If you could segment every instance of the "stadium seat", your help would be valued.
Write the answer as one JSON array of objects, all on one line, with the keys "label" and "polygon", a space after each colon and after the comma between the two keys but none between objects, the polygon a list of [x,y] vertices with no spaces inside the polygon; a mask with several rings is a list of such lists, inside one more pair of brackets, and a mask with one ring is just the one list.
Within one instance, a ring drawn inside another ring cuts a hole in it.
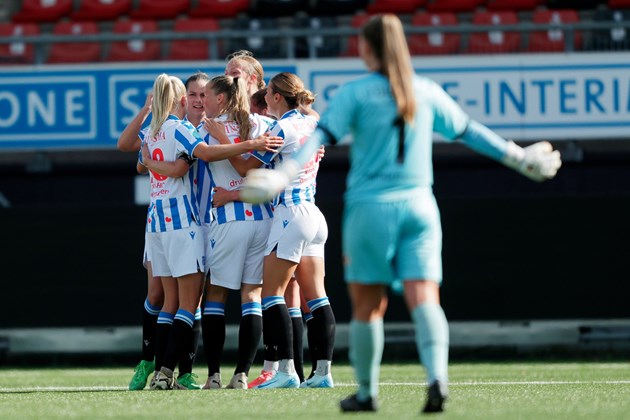
[{"label": "stadium seat", "polygon": [[[208,40],[204,39],[190,39],[188,40],[173,40],[170,45],[169,54],[164,58],[167,60],[203,60],[214,59],[219,60],[223,58],[223,53],[219,47],[216,57],[210,57],[210,44]],[[211,18],[198,19],[178,18],[175,23],[173,29],[174,32],[216,32],[220,30],[219,20]]]},{"label": "stadium seat", "polygon": [[137,8],[131,11],[130,16],[134,19],[144,20],[145,19],[173,19],[177,17],[177,15],[187,12],[190,6],[190,0],[139,0],[139,4]]},{"label": "stadium seat", "polygon": [[[537,31],[530,34],[528,50],[534,52],[556,52],[565,51],[565,32],[561,29],[550,29],[546,31]],[[535,10],[532,19],[533,23],[541,24],[546,23],[575,23],[579,22],[579,16],[575,10],[545,10]],[[580,31],[575,31],[573,41],[575,50],[581,49],[582,45],[582,36]]]},{"label": "stadium seat", "polygon": [[522,11],[533,10],[539,5],[544,3],[544,0],[487,0],[485,5],[488,10],[503,10]]},{"label": "stadium seat", "polygon": [[[518,50],[520,46],[520,34],[517,32],[507,32],[503,30],[491,30],[487,32],[475,32],[470,34],[468,41],[468,47],[467,52],[475,54],[492,53],[505,53],[514,52]],[[484,11],[478,11],[473,14],[472,23],[475,25],[514,25],[518,24],[518,18],[515,12],[511,11],[490,12]]]},{"label": "stadium seat", "polygon": [[80,3],[79,9],[72,14],[72,19],[76,21],[81,20],[115,20],[129,13],[132,7],[132,0],[82,0]]},{"label": "stadium seat", "polygon": [[61,19],[61,18],[70,16],[73,9],[73,0],[23,0],[21,9],[12,17],[12,22],[55,22]]},{"label": "stadium seat", "polygon": [[[18,42],[0,44],[0,64],[32,64],[35,60],[35,50],[32,43]],[[32,23],[27,23],[23,24],[15,23],[0,23],[0,36],[35,36],[40,34],[39,25]]]},{"label": "stadium seat", "polygon": [[424,7],[428,0],[371,0],[373,1],[367,5],[367,12],[371,14],[382,13],[407,14],[412,14],[419,8]]},{"label": "stadium seat", "polygon": [[[345,57],[354,57],[358,56],[358,35],[348,36],[347,41],[346,48],[341,52],[340,56]],[[359,28],[370,19],[370,15],[364,12],[356,13],[352,18],[350,25],[353,28]]]},{"label": "stadium seat", "polygon": [[344,15],[352,15],[361,10],[365,10],[369,1],[370,0],[312,0],[309,14],[318,16],[327,15],[339,16]]},{"label": "stadium seat", "polygon": [[607,5],[609,9],[621,9],[630,8],[630,0],[608,0]]},{"label": "stadium seat", "polygon": [[[160,42],[156,40],[131,39],[128,41],[121,41],[113,42],[106,60],[109,61],[145,61],[158,60],[160,56]],[[122,34],[154,33],[158,31],[157,22],[151,21],[119,20],[114,24],[113,33]]]},{"label": "stadium seat", "polygon": [[626,50],[630,49],[630,10],[611,10],[606,9],[602,10],[598,10],[593,17],[594,22],[614,22],[615,24],[611,29],[605,29],[595,30],[589,48],[600,51],[603,50]]},{"label": "stadium seat", "polygon": [[308,8],[309,0],[255,0],[253,6],[250,10],[250,14],[253,16],[291,16],[300,11],[304,11]]},{"label": "stadium seat", "polygon": [[[101,53],[101,44],[98,42],[60,42],[51,45],[47,61],[47,63],[83,63],[100,61]],[[85,34],[98,34],[99,30],[95,22],[76,22],[64,21],[56,24],[53,30],[53,34],[58,35],[72,35],[78,37]]]},{"label": "stadium seat", "polygon": [[250,0],[198,0],[197,6],[192,9],[188,13],[190,17],[204,17],[227,18],[232,18],[238,15],[238,14],[248,12],[250,5]]},{"label": "stadium seat", "polygon": [[478,7],[483,4],[485,0],[429,0],[426,6],[426,10],[434,12],[449,12],[453,13],[468,12],[472,12]]},{"label": "stadium seat", "polygon": [[588,11],[596,9],[600,4],[605,3],[605,1],[599,0],[578,0],[580,1],[572,0],[546,0],[545,3],[546,8],[551,9],[567,9],[586,10]]},{"label": "stadium seat", "polygon": [[[451,54],[459,51],[461,37],[459,33],[446,33],[436,32],[409,35],[409,47],[411,55],[438,54]],[[455,14],[446,12],[440,13],[434,13],[418,12],[412,16],[412,26],[420,26],[424,27],[431,26],[455,26],[458,22]]]},{"label": "stadium seat", "polygon": [[274,37],[265,37],[256,35],[256,31],[260,30],[273,31],[278,29],[278,21],[273,18],[254,18],[247,16],[240,16],[233,20],[231,29],[237,32],[252,31],[252,34],[242,38],[236,38],[230,39],[230,51],[235,51],[243,49],[251,51],[256,58],[277,58],[286,57],[286,43],[284,38]]},{"label": "stadium seat", "polygon": [[298,29],[304,29],[309,28],[313,30],[314,36],[306,37],[300,37],[296,39],[296,45],[295,56],[299,58],[309,57],[309,41],[313,44],[317,57],[335,57],[339,55],[340,51],[340,37],[334,35],[326,36],[318,35],[317,32],[319,28],[337,28],[337,23],[335,18],[330,16],[310,16],[303,15],[296,17],[293,21],[293,28]]}]

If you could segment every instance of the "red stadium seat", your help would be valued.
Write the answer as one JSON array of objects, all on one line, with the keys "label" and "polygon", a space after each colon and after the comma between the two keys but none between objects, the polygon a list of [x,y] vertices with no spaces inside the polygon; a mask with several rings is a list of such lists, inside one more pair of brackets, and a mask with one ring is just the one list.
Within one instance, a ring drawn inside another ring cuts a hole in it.
[{"label": "red stadium seat", "polygon": [[174,19],[178,14],[186,13],[190,6],[190,0],[139,0],[139,4],[137,8],[131,11],[130,16],[134,19]]},{"label": "red stadium seat", "polygon": [[630,8],[630,0],[608,0],[607,4],[609,9],[619,9]]},{"label": "red stadium seat", "polygon": [[[346,57],[354,57],[358,56],[358,36],[349,36],[347,39],[347,45],[344,51],[342,51],[340,55]],[[353,16],[351,22],[351,28],[360,28],[369,20],[370,16],[369,14],[362,12],[363,13],[358,13]]]},{"label": "red stadium seat", "polygon": [[70,15],[73,9],[73,0],[23,0],[21,9],[12,17],[12,22],[54,22]]},{"label": "red stadium seat", "polygon": [[124,15],[128,14],[132,7],[132,0],[82,0],[79,9],[72,14],[72,18],[75,20],[115,20]]},{"label": "red stadium seat", "polygon": [[190,10],[189,15],[191,17],[205,17],[226,18],[230,18],[234,17],[240,13],[243,13],[247,12],[250,6],[250,0],[198,0],[198,3],[196,7]]},{"label": "red stadium seat", "polygon": [[486,5],[487,9],[492,10],[506,10],[519,11],[532,10],[542,3],[544,3],[544,0],[487,0]]},{"label": "red stadium seat", "polygon": [[[158,60],[160,56],[160,42],[156,40],[131,39],[128,41],[121,41],[113,42],[107,57],[107,61],[143,61]],[[115,24],[112,32],[120,34],[158,33],[157,23],[154,21],[118,20]]]},{"label": "red stadium seat", "polygon": [[[210,45],[208,40],[202,39],[192,39],[188,40],[173,40],[170,45],[170,50],[168,54],[165,58],[167,60],[198,60],[221,59],[223,55],[221,51],[217,51],[218,57],[210,57],[209,52]],[[220,26],[218,20],[210,18],[200,19],[179,18],[175,23],[173,30],[175,32],[216,32],[220,30]]]},{"label": "red stadium seat", "polygon": [[[411,55],[430,54],[451,54],[459,51],[461,37],[459,33],[451,33],[435,32],[433,33],[413,34],[409,36],[409,47]],[[412,26],[454,26],[458,23],[456,15],[452,13],[434,13],[418,12],[412,16]]]},{"label": "red stadium seat", "polygon": [[[520,45],[520,34],[517,32],[507,32],[503,30],[491,30],[487,32],[475,32],[470,34],[469,38],[468,53],[478,54],[479,53],[503,53],[514,52],[518,50]],[[519,22],[516,13],[511,11],[492,12],[478,11],[473,14],[472,23],[476,25],[506,25],[511,24],[515,25]]]},{"label": "red stadium seat", "polygon": [[381,13],[408,14],[412,14],[419,8],[424,7],[428,0],[373,0],[367,7],[367,12],[371,14]]},{"label": "red stadium seat", "polygon": [[[531,33],[529,39],[529,51],[538,52],[557,52],[565,50],[565,32],[561,29],[550,29],[546,31],[539,31]],[[537,10],[534,14],[532,18],[533,23],[575,23],[579,22],[579,17],[576,11],[567,9],[568,10]],[[576,50],[581,48],[582,44],[582,36],[580,31],[574,31],[574,46]]]},{"label": "red stadium seat", "polygon": [[449,12],[453,13],[466,12],[472,12],[479,6],[483,4],[486,0],[429,0],[426,6],[426,10],[434,12]]},{"label": "red stadium seat", "polygon": [[[21,42],[17,42],[0,44],[0,64],[30,64],[34,62],[35,56],[35,52],[33,44]],[[39,25],[32,23],[21,24],[15,23],[0,23],[0,36],[34,36],[40,34]]]},{"label": "red stadium seat", "polygon": [[[49,63],[78,63],[95,62],[100,61],[101,51],[101,44],[97,42],[61,42],[52,44],[47,61]],[[57,35],[73,35],[77,37],[86,34],[98,34],[99,30],[95,22],[73,22],[65,21],[54,25],[53,33]]]}]

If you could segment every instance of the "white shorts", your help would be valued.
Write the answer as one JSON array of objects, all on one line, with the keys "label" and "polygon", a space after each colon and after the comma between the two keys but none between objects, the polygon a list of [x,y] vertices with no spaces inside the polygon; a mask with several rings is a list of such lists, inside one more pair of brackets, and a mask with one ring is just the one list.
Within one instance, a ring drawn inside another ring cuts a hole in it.
[{"label": "white shorts", "polygon": [[221,224],[213,223],[210,231],[209,250],[212,254],[209,265],[211,284],[234,290],[239,290],[242,284],[250,284],[257,285],[262,284],[263,264],[264,253],[273,219],[265,219],[257,221],[233,221]]},{"label": "white shorts", "polygon": [[315,204],[307,202],[298,205],[286,207],[282,205],[276,207],[265,255],[270,255],[275,249],[277,257],[283,259],[299,263],[301,256],[324,257],[324,248],[328,233],[327,223],[322,213]]},{"label": "white shorts", "polygon": [[196,224],[186,228],[164,232],[149,232],[147,236],[148,250],[150,254],[153,272],[154,276],[165,276],[180,277],[185,275],[204,271],[204,243],[201,229]]},{"label": "white shorts", "polygon": [[203,259],[205,270],[206,276],[209,272],[210,262],[212,259],[212,249],[210,245],[210,241],[211,227],[217,222],[213,221],[210,223],[202,223],[200,226],[200,232],[202,235],[204,243],[204,259]]}]

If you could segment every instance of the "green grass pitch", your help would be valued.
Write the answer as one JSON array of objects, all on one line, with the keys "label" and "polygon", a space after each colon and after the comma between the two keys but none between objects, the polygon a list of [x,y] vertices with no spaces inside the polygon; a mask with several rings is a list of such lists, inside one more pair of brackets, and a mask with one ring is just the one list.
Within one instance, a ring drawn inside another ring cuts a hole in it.
[{"label": "green grass pitch", "polygon": [[[100,418],[123,419],[153,418],[200,419],[331,419],[387,418],[391,420],[420,417],[420,409],[425,399],[424,372],[417,363],[383,364],[380,381],[380,411],[375,414],[340,414],[337,401],[355,391],[355,384],[351,368],[341,364],[332,366],[336,385],[334,389],[172,391],[127,391],[127,384],[133,373],[132,368],[54,368],[48,369],[0,368],[0,418],[30,419],[91,419]],[[541,363],[451,363],[450,368],[450,396],[445,413],[421,417],[448,419],[630,419],[630,363]],[[230,381],[232,367],[223,367],[224,382]],[[205,366],[195,366],[201,381],[205,379]],[[252,370],[252,376],[261,368],[256,366]]]}]

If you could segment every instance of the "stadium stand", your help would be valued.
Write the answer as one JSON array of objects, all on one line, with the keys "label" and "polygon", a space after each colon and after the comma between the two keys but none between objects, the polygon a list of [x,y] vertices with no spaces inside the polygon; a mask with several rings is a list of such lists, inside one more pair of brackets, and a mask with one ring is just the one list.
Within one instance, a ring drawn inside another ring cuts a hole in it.
[{"label": "stadium stand", "polygon": [[428,0],[373,0],[367,7],[367,12],[371,14],[380,13],[409,14],[413,14],[418,9],[425,6]]},{"label": "stadium stand", "polygon": [[177,15],[186,13],[190,7],[190,0],[140,0],[137,8],[131,11],[130,16],[135,19],[174,19]]},{"label": "stadium stand", "polygon": [[[408,40],[411,55],[442,54],[451,54],[459,52],[461,39],[460,33],[448,33],[437,31],[420,34],[413,34],[409,35]],[[417,12],[413,16],[411,22],[413,26],[425,27],[430,26],[438,27],[451,25],[452,26],[458,24],[456,14],[446,12],[438,13]]]},{"label": "stadium stand", "polygon": [[82,0],[78,9],[70,15],[74,21],[83,20],[93,20],[97,21],[106,20],[115,20],[121,16],[128,14],[132,8],[132,0]]},{"label": "stadium stand", "polygon": [[610,9],[619,9],[630,8],[630,0],[608,0],[607,4]]},{"label": "stadium stand", "polygon": [[[4,43],[0,44],[0,64],[32,64],[35,60],[35,51],[32,43],[20,42],[12,42],[10,43]],[[0,36],[20,36],[24,35],[31,36],[35,36],[40,34],[39,25],[32,23],[27,23],[23,24],[6,22],[7,23],[0,23]]]},{"label": "stadium stand", "polygon": [[501,10],[524,11],[533,10],[545,0],[487,0],[485,5],[488,10]]},{"label": "stadium stand", "polygon": [[[148,61],[160,59],[161,54],[159,41],[136,39],[131,39],[127,41],[113,42],[105,61]],[[156,21],[147,20],[141,21],[124,19],[116,21],[112,32],[118,34],[133,34],[158,32],[158,27]]]},{"label": "stadium stand", "polygon": [[250,7],[250,0],[198,0],[197,5],[191,8],[188,14],[191,17],[203,17],[226,18],[233,18],[239,14],[247,12]]},{"label": "stadium stand", "polygon": [[630,49],[630,10],[600,10],[595,13],[593,18],[595,22],[605,22],[615,24],[609,29],[603,29],[595,31],[588,49],[597,50],[626,50]]},{"label": "stadium stand", "polygon": [[233,38],[229,40],[230,51],[235,51],[243,49],[251,51],[258,58],[263,58],[286,57],[286,43],[278,37],[266,37],[256,34],[257,31],[264,30],[271,32],[278,29],[278,23],[277,19],[269,17],[251,18],[247,16],[239,16],[233,20],[231,29],[237,32],[242,32],[248,30],[252,31],[251,35],[244,37]]},{"label": "stadium stand", "polygon": [[[358,36],[354,35],[347,38],[346,48],[341,52],[340,56],[345,57],[354,57],[358,56]],[[354,28],[359,28],[369,19],[370,15],[364,12],[359,12],[353,16],[351,21],[350,26]]]},{"label": "stadium stand", "polygon": [[68,17],[71,13],[73,9],[73,0],[23,0],[21,9],[16,13],[12,17],[13,22],[33,22],[55,22],[64,17]]},{"label": "stadium stand", "polygon": [[[310,44],[313,43],[314,52],[317,57],[335,57],[339,55],[340,51],[340,41],[339,37],[333,35],[329,36],[318,35],[307,37],[297,37],[295,47],[295,56],[299,58],[310,57]],[[319,28],[332,29],[337,28],[337,23],[335,18],[330,16],[309,16],[302,14],[295,17],[292,23],[292,28],[298,29],[311,28],[315,34]]]},{"label": "stadium stand", "polygon": [[[497,29],[486,32],[475,32],[470,34],[468,41],[468,47],[466,51],[473,54],[496,53],[507,53],[519,51],[520,46],[520,34],[517,32],[511,32]],[[495,12],[481,11],[477,11],[473,14],[472,23],[476,25],[516,25],[519,21],[516,13],[512,11],[501,11]]]},{"label": "stadium stand", "polygon": [[[529,37],[529,51],[536,52],[557,52],[564,51],[566,42],[565,37],[567,34],[561,29],[550,29],[546,31],[539,31],[531,33]],[[533,23],[538,23],[542,24],[551,23],[559,24],[566,23],[575,23],[579,22],[579,16],[575,10],[548,10],[536,10],[533,15],[532,19]],[[572,45],[574,49],[580,49],[582,42],[582,35],[580,31],[574,31],[573,36]]]},{"label": "stadium stand", "polygon": [[252,16],[291,16],[300,11],[306,10],[309,4],[309,0],[255,0],[253,6],[250,10]]},{"label": "stadium stand", "polygon": [[320,16],[323,15],[333,15],[335,16],[352,15],[360,11],[364,11],[366,8],[369,2],[368,0],[311,0],[311,7],[309,10],[311,14]]},{"label": "stadium stand", "polygon": [[[101,44],[97,42],[59,42],[51,45],[47,61],[47,63],[84,63],[101,61]],[[81,22],[63,21],[56,24],[53,30],[53,34],[58,35],[69,35],[80,36],[86,34],[98,34],[99,30],[96,22]]]},{"label": "stadium stand", "polygon": [[481,6],[484,2],[484,0],[429,0],[426,6],[426,9],[433,12],[449,12],[453,13],[468,12],[473,12],[477,7]]},{"label": "stadium stand", "polygon": [[[210,57],[210,44],[208,40],[202,39],[190,39],[188,40],[175,40],[170,43],[170,48],[165,60],[172,60],[176,61],[185,60],[197,60],[220,59],[223,57],[223,52],[218,42],[217,47],[216,56]],[[186,32],[216,32],[220,30],[219,20],[213,18],[191,19],[184,17],[176,20],[172,30],[177,33]]]}]

